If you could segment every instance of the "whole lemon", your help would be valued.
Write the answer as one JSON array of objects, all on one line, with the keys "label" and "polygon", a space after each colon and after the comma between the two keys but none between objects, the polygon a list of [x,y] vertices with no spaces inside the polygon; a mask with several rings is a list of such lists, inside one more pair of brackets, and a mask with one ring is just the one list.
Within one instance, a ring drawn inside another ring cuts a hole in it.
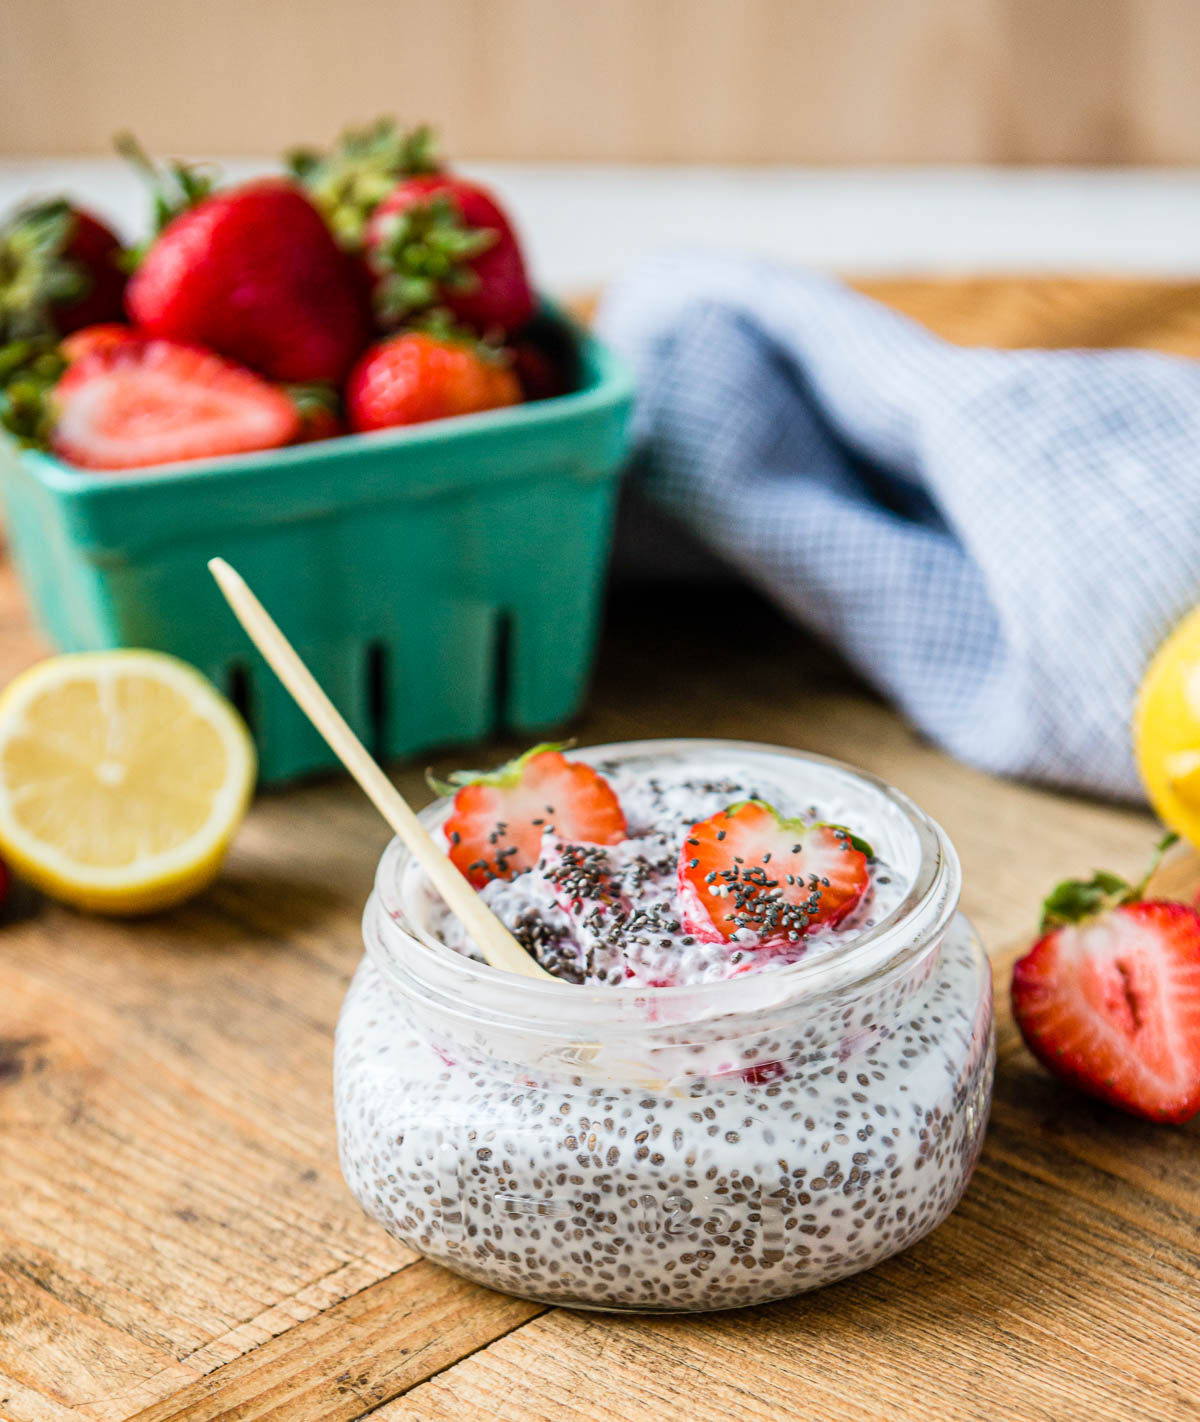
[{"label": "whole lemon", "polygon": [[1143,679],[1136,704],[1133,723],[1134,749],[1141,775],[1155,811],[1166,824],[1200,848],[1200,606],[1176,627],[1156,653]]}]

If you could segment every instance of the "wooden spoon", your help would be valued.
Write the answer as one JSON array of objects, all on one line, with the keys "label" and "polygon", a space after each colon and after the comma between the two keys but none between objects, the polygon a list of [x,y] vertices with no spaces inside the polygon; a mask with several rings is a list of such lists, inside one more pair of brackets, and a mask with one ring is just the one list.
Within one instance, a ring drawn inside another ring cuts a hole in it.
[{"label": "wooden spoon", "polygon": [[230,606],[250,638],[303,711],[429,877],[442,899],[463,925],[491,966],[508,972],[546,979],[552,977],[521,945],[472,888],[432,838],[419,819],[328,698],[298,654],[240,575],[222,558],[212,558],[207,564]]}]

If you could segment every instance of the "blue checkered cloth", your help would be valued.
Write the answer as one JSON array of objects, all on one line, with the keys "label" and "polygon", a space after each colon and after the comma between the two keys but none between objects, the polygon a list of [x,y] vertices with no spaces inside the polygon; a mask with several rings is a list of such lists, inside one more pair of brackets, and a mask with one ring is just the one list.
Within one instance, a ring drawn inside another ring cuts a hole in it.
[{"label": "blue checkered cloth", "polygon": [[700,252],[663,254],[610,290],[597,322],[602,333],[633,365],[636,383],[634,487],[802,623],[829,641],[927,735],[964,760],[995,772],[1132,800],[1143,796],[1130,750],[1129,721],[1139,679],[1160,639],[1200,600],[1200,364],[1142,351],[1003,351],[958,348],[835,282],[752,259]]}]

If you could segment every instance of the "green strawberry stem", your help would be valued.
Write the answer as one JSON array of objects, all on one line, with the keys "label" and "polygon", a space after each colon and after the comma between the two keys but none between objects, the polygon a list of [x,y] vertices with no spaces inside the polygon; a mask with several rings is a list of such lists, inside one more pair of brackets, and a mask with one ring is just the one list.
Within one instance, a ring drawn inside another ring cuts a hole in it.
[{"label": "green strawberry stem", "polygon": [[500,234],[489,228],[472,228],[465,224],[457,203],[447,194],[441,193],[402,212],[390,213],[379,221],[379,239],[371,255],[371,266],[380,278],[374,293],[375,312],[384,324],[397,324],[415,312],[435,304],[443,291],[468,292],[479,284],[471,262],[496,242]]},{"label": "green strawberry stem", "polygon": [[76,217],[73,208],[64,197],[35,203],[19,210],[0,233],[0,342],[54,337],[55,329],[52,312],[55,305],[72,303],[85,297],[91,288],[91,278],[85,266],[66,255],[75,229]]},{"label": "green strawberry stem", "polygon": [[1059,883],[1043,901],[1039,932],[1044,934],[1054,929],[1100,915],[1120,906],[1140,902],[1165,853],[1180,837],[1170,831],[1155,845],[1149,865],[1140,880],[1134,884],[1108,871],[1096,870],[1090,880],[1065,880]]},{"label": "green strawberry stem", "polygon": [[341,247],[352,252],[362,251],[367,223],[380,203],[392,193],[402,178],[438,172],[441,168],[434,130],[426,124],[408,132],[400,130],[393,119],[383,117],[371,126],[346,130],[328,155],[308,148],[294,149],[284,158],[287,169],[308,191],[310,197],[325,217]]},{"label": "green strawberry stem", "polygon": [[423,333],[442,343],[458,345],[469,349],[481,359],[493,364],[511,364],[511,354],[505,347],[495,344],[472,329],[456,321],[452,313],[446,307],[436,306],[424,311],[404,323],[403,330]]},{"label": "green strawberry stem", "polygon": [[478,783],[501,786],[516,784],[520,779],[529,760],[538,755],[547,752],[561,752],[571,749],[575,743],[573,739],[561,742],[540,743],[491,771],[467,770],[452,772],[445,781],[435,776],[431,769],[427,769],[425,778],[428,786],[436,794],[442,797],[452,797],[463,786]]},{"label": "green strawberry stem", "polygon": [[[141,175],[149,186],[153,202],[153,230],[156,236],[177,216],[195,206],[211,194],[218,179],[218,171],[210,165],[198,165],[172,160],[161,166],[154,161],[131,133],[123,132],[114,137],[114,147]],[[134,250],[128,255],[127,267],[133,269],[143,252]]]},{"label": "green strawberry stem", "polygon": [[730,804],[723,812],[729,818],[735,817],[740,809],[748,805],[756,806],[768,812],[774,819],[779,829],[794,834],[799,841],[812,829],[823,828],[831,830],[869,860],[876,860],[876,855],[871,844],[839,823],[820,821],[810,823],[798,818],[785,818],[768,802],[758,799],[749,799]]},{"label": "green strawberry stem", "polygon": [[323,382],[310,382],[284,385],[285,392],[304,418],[325,412],[337,414],[341,412],[342,398],[340,391],[334,386]]},{"label": "green strawberry stem", "polygon": [[53,412],[50,394],[67,365],[53,339],[41,337],[9,342],[0,349],[0,426],[25,447],[46,450],[53,424]]}]

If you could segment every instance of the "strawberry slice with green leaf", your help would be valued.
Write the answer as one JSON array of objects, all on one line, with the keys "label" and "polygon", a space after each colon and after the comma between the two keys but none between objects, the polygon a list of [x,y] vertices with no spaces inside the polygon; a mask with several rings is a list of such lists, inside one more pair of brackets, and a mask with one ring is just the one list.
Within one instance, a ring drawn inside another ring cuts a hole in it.
[{"label": "strawberry slice with green leaf", "polygon": [[874,857],[870,846],[842,826],[783,819],[772,806],[756,799],[734,804],[692,827],[682,847],[678,871],[683,916],[690,932],[708,943],[732,939],[740,929],[754,933],[763,945],[794,941],[818,925],[833,926],[845,918],[860,902],[869,884],[868,861]]},{"label": "strawberry slice with green leaf", "polygon": [[616,844],[626,837],[626,821],[619,802],[609,783],[585,762],[567,760],[560,744],[541,744],[491,773],[458,772],[446,783],[430,779],[431,787],[441,794],[454,796],[453,810],[444,826],[450,859],[477,889],[494,879],[512,879],[538,862],[543,833],[550,829],[561,839],[604,845]]},{"label": "strawberry slice with green leaf", "polygon": [[[1014,1016],[1029,1049],[1051,1073],[1089,1095],[1147,1120],[1180,1123],[1200,1112],[1200,914],[1188,904],[1144,898],[1151,871],[1136,885],[1101,870],[1089,880],[1059,883],[1043,905],[1042,937],[1014,967],[1012,994]],[[1159,856],[1175,839],[1168,835],[1157,848]]]}]

